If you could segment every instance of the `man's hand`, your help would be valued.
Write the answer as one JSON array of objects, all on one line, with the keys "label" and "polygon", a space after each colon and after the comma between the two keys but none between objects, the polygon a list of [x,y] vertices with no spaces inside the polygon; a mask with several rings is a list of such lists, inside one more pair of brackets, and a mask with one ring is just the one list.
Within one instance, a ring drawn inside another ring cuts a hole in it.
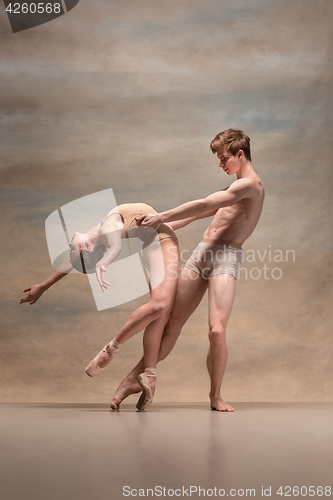
[{"label": "man's hand", "polygon": [[110,286],[110,283],[105,281],[104,279],[104,275],[106,271],[106,266],[98,266],[97,264],[96,269],[96,276],[99,283],[103,292],[107,290],[108,286]]},{"label": "man's hand", "polygon": [[20,304],[25,303],[23,302],[28,302],[31,304],[29,305],[35,304],[40,297],[44,293],[45,289],[42,285],[38,284],[27,288],[23,290],[24,293],[29,292],[27,296],[24,298],[20,300]]},{"label": "man's hand", "polygon": [[144,215],[138,216],[136,218],[137,221],[141,221],[141,225],[146,227],[150,227],[156,230],[157,230],[162,223],[160,214],[148,214]]}]

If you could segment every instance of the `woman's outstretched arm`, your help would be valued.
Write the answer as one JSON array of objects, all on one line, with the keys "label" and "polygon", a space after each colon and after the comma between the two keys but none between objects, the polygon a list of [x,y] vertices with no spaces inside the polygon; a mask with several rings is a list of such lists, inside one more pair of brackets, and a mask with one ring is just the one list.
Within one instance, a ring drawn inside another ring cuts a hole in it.
[{"label": "woman's outstretched arm", "polygon": [[97,262],[96,267],[96,276],[99,283],[103,292],[110,286],[110,283],[104,280],[104,276],[106,271],[106,268],[117,258],[121,251],[122,246],[121,241],[121,237],[123,233],[124,229],[124,225],[121,218],[119,214],[116,213],[111,215],[103,225],[101,229],[101,234],[106,238],[108,250],[104,254],[102,258]]},{"label": "woman's outstretched arm", "polygon": [[39,284],[33,285],[23,290],[24,293],[28,292],[28,295],[24,298],[20,300],[20,304],[27,302],[31,305],[35,304],[44,292],[61,279],[68,275],[73,269],[73,267],[70,262],[69,258],[60,266],[58,271],[54,271],[45,281]]}]

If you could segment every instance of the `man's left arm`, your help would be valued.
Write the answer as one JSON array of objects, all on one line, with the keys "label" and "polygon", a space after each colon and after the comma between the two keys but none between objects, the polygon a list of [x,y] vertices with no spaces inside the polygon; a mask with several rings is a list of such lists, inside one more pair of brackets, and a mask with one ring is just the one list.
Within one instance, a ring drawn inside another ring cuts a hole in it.
[{"label": "man's left arm", "polygon": [[163,223],[175,221],[190,218],[195,218],[206,212],[216,211],[220,208],[226,207],[234,204],[242,199],[247,198],[251,196],[252,186],[251,182],[247,179],[238,179],[232,183],[228,189],[214,193],[205,198],[186,203],[168,211],[153,215],[149,215],[137,217],[137,220],[141,220],[141,224],[156,229]]}]

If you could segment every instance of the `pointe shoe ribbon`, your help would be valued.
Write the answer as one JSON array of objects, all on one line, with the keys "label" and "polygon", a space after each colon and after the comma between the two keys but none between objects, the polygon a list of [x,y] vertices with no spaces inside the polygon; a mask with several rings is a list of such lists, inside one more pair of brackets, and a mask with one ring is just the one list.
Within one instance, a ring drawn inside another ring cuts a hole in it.
[{"label": "pointe shoe ribbon", "polygon": [[153,401],[153,397],[154,397],[153,393],[152,388],[156,386],[156,381],[150,382],[148,377],[156,377],[156,373],[155,369],[146,369],[143,373],[139,375],[137,379],[139,384],[142,388],[142,393],[136,405],[136,408],[141,411],[150,405]]},{"label": "pointe shoe ribbon", "polygon": [[[121,346],[114,338],[110,343],[106,345],[88,365],[85,370],[85,373],[91,377],[98,375],[99,373],[105,369],[105,368],[113,358],[118,352]],[[111,355],[109,359],[106,363],[105,366],[101,368],[99,365],[100,360],[99,359],[100,355],[104,352],[108,353]]]}]

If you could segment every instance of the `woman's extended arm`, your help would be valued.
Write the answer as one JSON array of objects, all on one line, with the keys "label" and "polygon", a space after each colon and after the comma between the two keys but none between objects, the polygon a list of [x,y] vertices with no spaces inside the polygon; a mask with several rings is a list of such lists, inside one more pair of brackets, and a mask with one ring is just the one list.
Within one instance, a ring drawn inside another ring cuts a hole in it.
[{"label": "woman's extended arm", "polygon": [[118,256],[121,251],[121,237],[124,229],[124,225],[121,218],[120,214],[112,214],[113,216],[108,219],[106,223],[104,223],[102,228],[101,233],[105,238],[107,242],[108,250],[104,254],[100,261],[96,265],[96,273],[97,279],[100,285],[103,293],[111,283],[104,281],[104,275],[106,271],[107,266],[111,264]]},{"label": "woman's extended arm", "polygon": [[33,285],[23,290],[24,293],[29,292],[25,298],[20,300],[20,304],[28,301],[31,305],[35,304],[44,292],[57,282],[64,277],[73,270],[73,268],[70,262],[69,258],[59,267],[59,271],[55,271],[43,282],[39,284]]}]

